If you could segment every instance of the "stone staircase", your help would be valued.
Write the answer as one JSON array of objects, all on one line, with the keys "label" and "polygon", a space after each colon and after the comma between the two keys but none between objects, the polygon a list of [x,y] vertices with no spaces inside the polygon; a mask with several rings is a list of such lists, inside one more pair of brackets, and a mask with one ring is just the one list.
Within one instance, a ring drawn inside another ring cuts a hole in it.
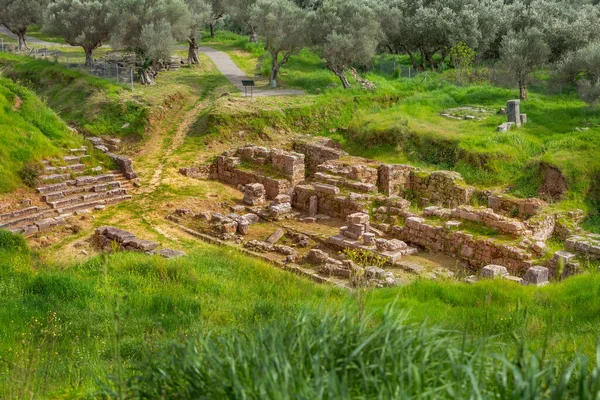
[{"label": "stone staircase", "polygon": [[133,197],[128,193],[132,186],[131,181],[120,171],[103,171],[102,167],[88,168],[81,162],[89,157],[85,148],[71,149],[71,155],[63,157],[60,166],[54,166],[52,161],[43,161],[45,174],[40,177],[41,186],[36,189],[40,196],[41,205],[32,205],[6,213],[0,215],[0,229],[6,229],[27,236],[46,231],[56,226],[64,224],[69,217],[78,214],[87,213],[103,209],[107,206],[129,200]]}]

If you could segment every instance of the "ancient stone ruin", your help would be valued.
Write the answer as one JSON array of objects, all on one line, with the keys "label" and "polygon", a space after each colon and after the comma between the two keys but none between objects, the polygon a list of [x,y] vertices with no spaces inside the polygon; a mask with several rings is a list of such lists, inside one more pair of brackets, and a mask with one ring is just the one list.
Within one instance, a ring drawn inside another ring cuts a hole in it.
[{"label": "ancient stone ruin", "polygon": [[46,232],[57,226],[65,224],[75,216],[105,209],[108,206],[126,201],[133,197],[128,193],[136,182],[130,180],[137,176],[134,171],[130,159],[110,153],[106,153],[119,167],[118,171],[105,171],[102,166],[92,167],[86,165],[86,161],[90,158],[85,147],[70,150],[70,154],[59,159],[43,160],[44,172],[39,179],[43,184],[36,188],[40,198],[33,204],[32,200],[28,200],[26,208],[19,208],[0,214],[0,229],[6,229],[25,236],[30,236],[40,232]]},{"label": "ancient stone ruin", "polygon": [[510,100],[507,102],[506,113],[508,118],[508,122],[502,124],[496,129],[500,132],[507,132],[511,129],[515,127],[521,127],[522,125],[527,123],[527,114],[522,114],[520,110],[520,100]]},{"label": "ancient stone ruin", "polygon": [[[548,211],[546,203],[539,199],[520,199],[489,191],[481,191],[467,184],[459,173],[448,171],[425,171],[409,165],[388,164],[348,155],[329,139],[317,137],[299,137],[285,150],[249,145],[223,153],[211,164],[182,168],[179,172],[191,178],[216,180],[240,189],[240,203],[227,205],[228,211],[175,212],[168,217],[205,240],[218,240],[236,246],[318,280],[355,285],[361,279],[374,286],[387,286],[402,283],[398,276],[419,275],[434,279],[470,274],[465,281],[496,278],[531,285],[543,285],[554,277],[563,277],[578,271],[578,261],[582,255],[600,258],[600,235],[575,236],[567,241],[569,252],[548,253],[546,241],[553,237],[569,237],[576,233],[561,213]],[[512,118],[521,118],[517,103],[510,106]],[[432,266],[430,260],[445,256],[445,263]]]},{"label": "ancient stone ruin", "polygon": [[148,240],[139,239],[133,234],[122,229],[110,226],[103,226],[96,229],[93,239],[94,244],[99,248],[104,251],[110,252],[119,250],[124,251],[140,252],[150,255],[156,254],[165,258],[176,258],[186,255],[182,251],[165,248],[158,250],[159,244]]}]

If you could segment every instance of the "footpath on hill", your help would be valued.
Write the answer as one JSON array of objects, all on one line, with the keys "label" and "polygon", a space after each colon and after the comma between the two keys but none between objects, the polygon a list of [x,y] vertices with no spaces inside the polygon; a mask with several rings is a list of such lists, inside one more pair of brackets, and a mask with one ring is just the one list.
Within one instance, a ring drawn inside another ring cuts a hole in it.
[{"label": "footpath on hill", "polygon": [[[215,64],[221,73],[234,85],[244,93],[244,87],[241,80],[251,80],[232,60],[227,53],[205,46],[200,46],[199,51],[208,56]],[[277,89],[267,90],[254,88],[252,92],[253,96],[266,96],[289,95],[301,95],[306,93],[302,90],[284,89]]]}]

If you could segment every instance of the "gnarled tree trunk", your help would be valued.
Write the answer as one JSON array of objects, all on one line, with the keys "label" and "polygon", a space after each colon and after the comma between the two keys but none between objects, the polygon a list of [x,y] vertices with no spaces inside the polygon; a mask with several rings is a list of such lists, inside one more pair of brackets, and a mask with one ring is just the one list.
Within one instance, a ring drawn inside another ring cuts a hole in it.
[{"label": "gnarled tree trunk", "polygon": [[345,75],[345,71],[343,70],[332,70],[335,74],[340,80],[345,90],[346,89],[352,88],[348,81],[347,77]]},{"label": "gnarled tree trunk", "polygon": [[86,61],[86,67],[90,67],[93,66],[93,54],[94,48],[90,47],[83,47],[85,53]]},{"label": "gnarled tree trunk", "polygon": [[523,78],[519,80],[520,98],[520,100],[526,101],[527,99],[527,85],[524,78]]},{"label": "gnarled tree trunk", "polygon": [[191,37],[189,38],[188,39],[189,46],[188,53],[188,62],[192,65],[199,65],[199,60],[198,51],[199,47],[197,43],[197,41],[195,37]]},{"label": "gnarled tree trunk", "polygon": [[29,47],[27,46],[26,37],[26,30],[23,30],[16,32],[16,34],[18,38],[18,50],[21,51],[25,50],[29,50]]},{"label": "gnarled tree trunk", "polygon": [[158,73],[151,67],[146,67],[148,68],[142,68],[140,72],[140,82],[145,85],[155,85],[155,77],[156,77]]},{"label": "gnarled tree trunk", "polygon": [[214,36],[214,23],[211,22],[209,25],[210,29],[210,37],[213,38],[214,38],[215,34]]},{"label": "gnarled tree trunk", "polygon": [[251,26],[251,32],[249,38],[249,42],[252,43],[257,43],[258,41],[259,36],[256,27]]}]

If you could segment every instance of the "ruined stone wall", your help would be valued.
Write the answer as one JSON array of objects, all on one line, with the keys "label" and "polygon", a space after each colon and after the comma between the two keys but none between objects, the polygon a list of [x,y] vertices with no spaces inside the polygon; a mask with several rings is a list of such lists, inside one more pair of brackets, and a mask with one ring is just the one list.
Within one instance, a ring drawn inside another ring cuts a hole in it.
[{"label": "ruined stone wall", "polygon": [[465,261],[472,267],[478,269],[490,264],[505,266],[513,275],[520,275],[533,265],[531,261],[532,255],[520,248],[496,242],[492,239],[478,239],[474,235],[463,232],[450,230],[444,227],[427,224],[423,218],[415,217],[409,217],[406,221],[406,226],[394,228],[396,235],[406,242],[416,244],[429,249],[454,255]]},{"label": "ruined stone wall", "polygon": [[492,209],[497,213],[512,217],[518,217],[524,219],[537,215],[543,208],[547,206],[547,203],[540,199],[535,198],[519,199],[501,195],[490,195],[488,198],[488,207]]},{"label": "ruined stone wall", "polygon": [[297,138],[294,142],[293,146],[295,151],[305,155],[308,173],[312,175],[317,171],[318,166],[330,160],[336,160],[348,154],[336,147],[334,142],[327,138],[315,137],[311,137],[309,138]]},{"label": "ruined stone wall", "polygon": [[278,149],[268,149],[261,146],[248,145],[239,149],[235,152],[235,156],[248,163],[260,165],[270,165],[275,172],[290,180],[294,184],[299,183],[305,179],[305,167],[304,154],[286,151]]},{"label": "ruined stone wall", "polygon": [[283,179],[277,179],[264,176],[257,172],[246,171],[236,168],[241,162],[240,158],[236,157],[230,157],[223,155],[217,158],[216,165],[216,175],[217,179],[226,183],[234,185],[245,185],[255,183],[259,183],[263,185],[268,199],[273,199],[280,194],[291,194],[294,185],[289,180]]},{"label": "ruined stone wall", "polygon": [[388,196],[397,195],[404,195],[405,191],[410,188],[410,178],[411,174],[416,168],[408,165],[392,164],[384,164],[379,167],[378,184],[381,192],[382,192]]},{"label": "ruined stone wall", "polygon": [[323,184],[317,184],[313,185],[299,185],[295,187],[292,199],[292,206],[297,210],[311,214],[322,214],[339,218],[345,218],[349,215],[364,211],[365,205],[362,201],[367,198],[360,195],[353,195],[347,196],[339,195],[339,189],[334,186]]},{"label": "ruined stone wall", "polygon": [[469,204],[476,188],[467,185],[461,175],[455,172],[447,171],[438,171],[431,173],[427,173],[415,170],[411,172],[409,188],[415,198],[426,199],[425,203],[437,205],[453,208],[465,204]]}]

